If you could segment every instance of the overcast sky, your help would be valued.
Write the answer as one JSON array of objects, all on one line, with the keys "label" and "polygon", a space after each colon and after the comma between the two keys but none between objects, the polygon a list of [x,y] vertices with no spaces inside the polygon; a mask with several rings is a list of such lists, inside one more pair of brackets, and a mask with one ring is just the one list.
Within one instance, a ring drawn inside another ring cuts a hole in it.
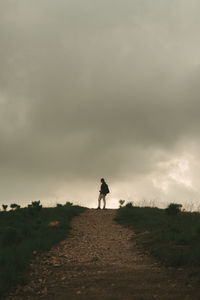
[{"label": "overcast sky", "polygon": [[200,79],[200,0],[39,0],[0,0],[0,203],[15,202],[25,204],[37,199],[49,204],[70,201],[92,207],[96,206],[101,176],[105,178],[110,187],[111,193],[108,198],[108,207],[118,206],[119,198],[140,204],[149,203],[165,207],[170,201],[200,206],[200,149],[200,103],[199,99]]}]

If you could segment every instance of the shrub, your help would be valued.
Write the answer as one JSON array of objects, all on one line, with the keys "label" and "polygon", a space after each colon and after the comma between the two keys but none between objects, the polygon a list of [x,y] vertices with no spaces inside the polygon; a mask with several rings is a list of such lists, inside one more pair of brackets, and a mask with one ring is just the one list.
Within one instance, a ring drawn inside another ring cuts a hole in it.
[{"label": "shrub", "polygon": [[73,203],[67,201],[65,205],[66,207],[70,207],[73,206]]},{"label": "shrub", "polygon": [[176,214],[180,213],[182,205],[181,204],[171,203],[165,210],[165,212],[169,215],[178,215]]},{"label": "shrub", "polygon": [[3,204],[2,206],[4,211],[6,211],[8,206],[9,205],[5,205]]},{"label": "shrub", "polygon": [[40,204],[40,200],[36,201],[33,201],[31,205],[28,205],[29,210],[30,209],[33,209],[39,211],[42,209],[42,205]]},{"label": "shrub", "polygon": [[133,204],[134,203],[130,202],[128,203],[127,203],[125,207],[128,208],[133,208]]},{"label": "shrub", "polygon": [[20,205],[14,203],[10,205],[10,209],[11,207],[14,211],[14,209],[19,209],[20,207]]},{"label": "shrub", "polygon": [[119,200],[120,207],[122,207],[124,205],[125,201],[126,200]]},{"label": "shrub", "polygon": [[36,201],[33,201],[32,204],[33,208],[36,208],[37,210],[41,210],[42,206],[40,203],[40,200]]},{"label": "shrub", "polygon": [[62,204],[57,204],[57,207],[60,208],[62,207]]}]

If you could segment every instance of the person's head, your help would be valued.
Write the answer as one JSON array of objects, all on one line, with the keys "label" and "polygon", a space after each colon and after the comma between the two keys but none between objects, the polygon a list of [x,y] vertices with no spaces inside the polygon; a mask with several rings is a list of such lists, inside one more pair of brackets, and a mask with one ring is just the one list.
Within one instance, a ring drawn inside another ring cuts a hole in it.
[{"label": "person's head", "polygon": [[104,178],[101,178],[101,182],[104,183],[105,182]]}]

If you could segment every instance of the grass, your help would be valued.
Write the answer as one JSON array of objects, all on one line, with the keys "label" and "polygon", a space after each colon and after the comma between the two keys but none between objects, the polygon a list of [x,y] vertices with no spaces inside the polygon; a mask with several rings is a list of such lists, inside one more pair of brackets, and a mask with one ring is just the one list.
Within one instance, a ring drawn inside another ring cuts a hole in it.
[{"label": "grass", "polygon": [[198,268],[197,273],[200,273],[200,213],[181,212],[174,214],[169,214],[169,210],[147,207],[126,207],[126,206],[118,209],[116,221],[121,224],[130,227],[137,234],[136,239],[138,244],[142,244],[145,249],[167,266],[179,267],[184,266],[188,266]]},{"label": "grass", "polygon": [[63,206],[59,205],[55,208],[43,208],[38,202],[34,202],[26,208],[18,208],[14,210],[0,212],[0,295],[1,295],[15,287],[19,284],[24,284],[26,280],[26,275],[29,269],[29,265],[34,256],[34,253],[38,253],[49,250],[54,245],[58,243],[68,235],[70,230],[70,222],[73,217],[81,213],[85,208],[78,206],[73,206],[70,202]]}]

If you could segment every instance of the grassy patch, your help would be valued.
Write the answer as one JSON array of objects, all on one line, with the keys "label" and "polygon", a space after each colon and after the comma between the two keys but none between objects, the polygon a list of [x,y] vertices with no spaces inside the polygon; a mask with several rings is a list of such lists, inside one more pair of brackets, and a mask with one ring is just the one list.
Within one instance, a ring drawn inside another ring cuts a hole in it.
[{"label": "grassy patch", "polygon": [[137,207],[120,207],[117,212],[116,221],[121,224],[132,228],[134,232],[138,234],[138,238],[136,235],[137,242],[143,245],[146,249],[163,263],[168,266],[172,266],[177,267],[187,265],[196,267],[200,269],[200,214],[198,213],[180,212],[176,214],[169,214],[167,210],[147,207],[143,208]]},{"label": "grassy patch", "polygon": [[38,202],[34,202],[26,208],[18,208],[15,210],[0,212],[0,295],[18,284],[23,284],[25,281],[25,275],[29,268],[29,262],[34,257],[34,253],[39,252],[47,251],[54,245],[66,237],[70,229],[70,222],[73,217],[81,213],[85,208],[78,206],[73,206],[70,202],[63,206],[61,205],[55,208],[43,208]]}]

